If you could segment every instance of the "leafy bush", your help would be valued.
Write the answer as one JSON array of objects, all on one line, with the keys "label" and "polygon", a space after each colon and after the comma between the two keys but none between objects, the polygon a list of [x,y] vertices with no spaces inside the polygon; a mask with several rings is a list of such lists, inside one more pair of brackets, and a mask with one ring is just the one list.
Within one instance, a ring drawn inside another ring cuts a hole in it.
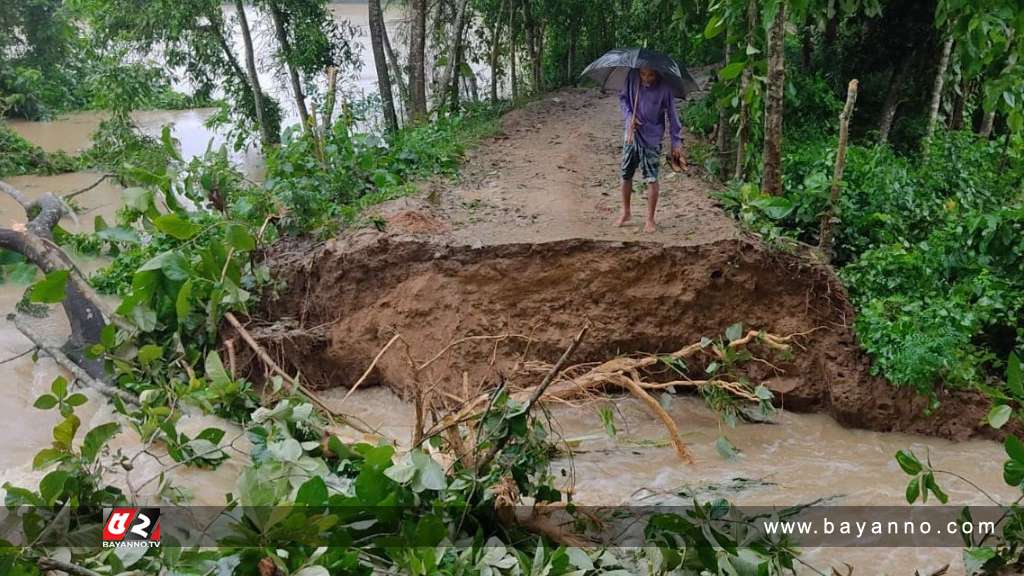
[{"label": "leafy bush", "polygon": [[451,174],[456,170],[467,143],[494,129],[497,112],[487,107],[460,116],[448,117],[402,130],[388,139],[352,132],[345,123],[336,123],[326,139],[322,151],[296,127],[286,130],[283,145],[268,153],[266,193],[281,200],[288,209],[288,214],[283,220],[283,227],[290,232],[306,232],[319,229],[328,233],[342,223],[352,221],[368,199],[378,202],[407,194],[411,180],[436,174]]},{"label": "leafy bush", "polygon": [[[859,313],[855,325],[862,347],[875,359],[874,370],[899,386],[910,386],[930,396],[941,383],[957,387],[977,386],[987,380],[1012,348],[1024,344],[1020,327],[1024,306],[1024,247],[1019,240],[1024,223],[1019,186],[1024,169],[1021,163],[1004,154],[1002,143],[978,138],[973,133],[938,131],[919,158],[899,156],[887,145],[853,145],[848,148],[847,164],[837,212],[835,259]],[[835,137],[805,132],[787,143],[783,158],[785,196],[765,197],[755,185],[734,183],[719,195],[724,207],[770,241],[782,236],[817,245],[821,214],[827,209],[835,154]]]},{"label": "leafy bush", "polygon": [[79,161],[62,152],[49,153],[30,143],[4,124],[0,124],[0,178],[10,176],[34,173],[43,174],[54,174],[72,171],[79,169]]}]

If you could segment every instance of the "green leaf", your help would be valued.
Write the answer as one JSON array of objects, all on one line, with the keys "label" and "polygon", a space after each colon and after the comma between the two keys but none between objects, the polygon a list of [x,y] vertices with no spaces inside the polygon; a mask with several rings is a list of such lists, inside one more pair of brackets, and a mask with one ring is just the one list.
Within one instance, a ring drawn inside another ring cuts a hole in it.
[{"label": "green leaf", "polygon": [[65,399],[65,403],[70,406],[75,407],[83,405],[87,402],[87,398],[84,394],[80,393],[74,393],[69,396]]},{"label": "green leaf", "polygon": [[237,223],[229,223],[226,228],[225,235],[228,245],[240,252],[245,252],[253,250],[256,245],[255,239],[245,226]]},{"label": "green leaf", "polygon": [[1016,436],[1010,435],[1005,439],[1004,446],[1007,453],[1013,460],[1024,464],[1024,444]]},{"label": "green leaf", "polygon": [[33,460],[33,470],[41,470],[56,462],[63,460],[67,457],[67,452],[53,448],[46,448],[39,451],[35,456]]},{"label": "green leaf", "polygon": [[899,465],[904,472],[909,475],[915,476],[923,470],[923,466],[917,458],[912,452],[900,450],[896,453],[895,457]]},{"label": "green leaf", "polygon": [[171,125],[166,124],[162,127],[161,134],[161,139],[164,149],[168,156],[180,162],[183,161],[178,151],[175,140],[171,134]]},{"label": "green leaf", "polygon": [[205,361],[205,370],[206,376],[210,379],[212,383],[219,385],[224,385],[230,383],[232,379],[226,370],[216,350],[211,350],[208,354]]},{"label": "green leaf", "polygon": [[66,287],[69,277],[69,270],[56,270],[49,273],[41,280],[37,282],[30,287],[30,301],[36,303],[58,303],[64,300],[66,293]]},{"label": "green leaf", "polygon": [[67,416],[64,420],[54,427],[52,433],[54,440],[54,446],[59,449],[70,450],[73,439],[80,425],[80,421],[78,417],[73,414]]},{"label": "green leaf", "polygon": [[154,219],[153,223],[158,230],[175,238],[181,240],[189,240],[199,233],[201,227],[187,220],[182,218],[177,213],[168,213],[160,216]]},{"label": "green leaf", "polygon": [[176,316],[179,323],[182,323],[187,317],[191,310],[192,279],[188,279],[181,287],[177,295],[175,305]]},{"label": "green leaf", "polygon": [[110,227],[97,232],[96,235],[100,239],[112,242],[120,242],[137,244],[141,243],[141,239],[136,231],[123,227]]},{"label": "green leaf", "polygon": [[125,205],[139,212],[146,212],[153,204],[153,194],[149,189],[138,187],[130,187],[123,190],[122,195]]},{"label": "green leaf", "polygon": [[714,16],[709,19],[703,32],[705,39],[711,39],[717,37],[725,28],[725,20],[724,16]]},{"label": "green leaf", "polygon": [[1009,405],[1001,404],[992,407],[987,416],[987,421],[991,427],[998,429],[1007,423],[1012,413],[1012,409]]},{"label": "green leaf", "polygon": [[717,440],[715,445],[717,450],[722,457],[728,460],[734,458],[738,455],[739,451],[725,436],[720,436]]},{"label": "green leaf", "polygon": [[47,504],[52,505],[61,495],[64,489],[64,485],[70,476],[68,472],[61,470],[55,470],[42,478],[39,485],[39,492],[43,499]]},{"label": "green leaf", "polygon": [[320,506],[326,504],[328,497],[328,493],[326,485],[321,477],[317,476],[308,480],[300,486],[295,499],[296,504],[311,506]]},{"label": "green leaf", "polygon": [[924,474],[925,487],[931,491],[940,501],[941,503],[946,504],[948,501],[948,497],[941,489],[936,482],[932,473]]},{"label": "green leaf", "polygon": [[966,573],[969,576],[973,576],[979,573],[987,562],[997,557],[996,549],[990,548],[969,548],[963,550],[963,560]]},{"label": "green leaf", "polygon": [[442,490],[445,486],[445,476],[444,471],[438,462],[425,453],[417,450],[412,453],[412,458],[417,470],[416,476],[411,487],[414,492],[420,492],[424,490]]},{"label": "green leaf", "polygon": [[600,420],[601,421],[608,436],[614,438],[617,433],[614,417],[614,413],[608,406],[598,408],[598,412]]},{"label": "green leaf", "polygon": [[51,383],[51,392],[59,398],[63,398],[67,393],[68,385],[68,381],[62,376],[57,376]]},{"label": "green leaf", "polygon": [[1003,478],[1005,483],[1010,486],[1020,486],[1024,480],[1024,463],[1012,459],[1005,461],[1003,469]]},{"label": "green leaf", "polygon": [[58,398],[50,394],[43,394],[37,398],[33,405],[36,409],[47,410],[52,408],[58,404]]},{"label": "green leaf", "polygon": [[916,476],[911,479],[906,488],[905,497],[907,502],[911,504],[917,500],[920,492],[920,484],[919,477]]},{"label": "green leaf", "polygon": [[148,344],[139,349],[137,357],[140,363],[145,367],[155,360],[161,358],[164,351],[162,347],[152,344]]},{"label": "green leaf", "polygon": [[113,324],[108,324],[101,330],[100,337],[100,342],[107,350],[111,350],[116,347],[116,326]]},{"label": "green leaf", "polygon": [[99,425],[93,428],[85,435],[81,449],[81,455],[84,460],[88,462],[93,462],[103,446],[114,436],[120,431],[120,426],[116,421]]},{"label": "green leaf", "polygon": [[162,253],[149,260],[138,269],[138,272],[151,271],[160,270],[164,276],[173,281],[184,281],[188,279],[189,275],[189,268],[188,261],[178,252],[171,250]]},{"label": "green leaf", "polygon": [[733,62],[725,66],[718,71],[718,76],[721,81],[728,81],[734,79],[742,73],[747,63],[743,61],[736,61],[738,62]]},{"label": "green leaf", "polygon": [[728,341],[733,341],[737,340],[741,338],[743,334],[743,327],[742,323],[734,323],[727,328],[725,332],[725,336]]}]

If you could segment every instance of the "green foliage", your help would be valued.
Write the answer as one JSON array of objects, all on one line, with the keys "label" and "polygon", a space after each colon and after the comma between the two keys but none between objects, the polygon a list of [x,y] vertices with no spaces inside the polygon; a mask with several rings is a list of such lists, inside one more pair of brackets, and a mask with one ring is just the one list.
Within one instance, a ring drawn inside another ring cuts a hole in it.
[{"label": "green foliage", "polygon": [[[845,175],[837,211],[836,260],[858,312],[855,326],[862,346],[874,359],[873,369],[896,385],[911,387],[930,397],[941,383],[957,387],[976,387],[983,383],[1012,345],[1024,343],[1018,320],[1024,307],[1024,284],[1021,280],[1024,248],[1017,239],[1024,221],[1018,186],[1024,169],[1019,162],[1008,162],[1000,143],[981,139],[969,133],[939,131],[929,144],[928,155],[916,159],[897,156],[889,147],[852,145],[848,151]],[[821,215],[827,207],[835,152],[832,138],[812,137],[807,140],[790,140],[784,153],[785,196],[765,197],[755,185],[732,183],[720,196],[723,206],[770,241],[792,239],[816,245]]]},{"label": "green foliage", "polygon": [[62,152],[48,153],[25,140],[6,124],[0,123],[0,178],[28,174],[54,174],[72,171],[80,169],[80,163],[75,159]]},{"label": "green foliage", "polygon": [[[265,194],[284,203],[288,212],[282,220],[282,228],[289,232],[330,231],[345,223],[352,223],[364,206],[408,194],[412,180],[436,174],[446,175],[455,172],[467,144],[494,130],[497,113],[488,107],[460,116],[444,117],[435,122],[406,128],[386,140],[374,135],[354,133],[344,123],[336,123],[323,145],[323,161],[313,142],[295,126],[286,132],[283,145],[267,154],[268,176]],[[248,201],[256,203],[267,203],[257,195]]]}]

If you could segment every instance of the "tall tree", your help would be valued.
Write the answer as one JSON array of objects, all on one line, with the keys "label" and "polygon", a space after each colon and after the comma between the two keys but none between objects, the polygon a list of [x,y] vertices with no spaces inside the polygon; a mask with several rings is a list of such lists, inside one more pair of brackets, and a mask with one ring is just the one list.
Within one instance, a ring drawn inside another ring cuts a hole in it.
[{"label": "tall tree", "polygon": [[242,34],[246,65],[249,81],[252,88],[256,118],[260,128],[262,144],[266,147],[276,143],[277,138],[266,117],[263,102],[264,95],[261,88],[256,65],[253,44],[247,18],[242,0],[235,0],[235,5]]},{"label": "tall tree", "polygon": [[[745,157],[747,143],[749,139],[750,105],[750,97],[749,90],[752,74],[752,64],[747,61],[742,72],[739,91],[740,108],[738,122],[736,153],[734,168],[734,178],[741,180],[745,177]],[[745,54],[752,55],[756,49],[754,45],[754,37],[757,15],[757,0],[747,0],[746,7],[746,43]]]},{"label": "tall tree", "polygon": [[782,177],[781,154],[783,131],[783,107],[785,78],[784,55],[784,42],[786,18],[786,1],[780,0],[777,4],[777,8],[769,31],[767,81],[765,96],[763,166],[762,190],[768,195],[782,195]]},{"label": "tall tree", "polygon": [[455,16],[449,40],[449,55],[438,87],[440,92],[436,95],[437,107],[442,107],[448,102],[454,109],[458,104],[460,68],[462,57],[462,47],[467,18],[469,0],[457,0],[455,7]]},{"label": "tall tree", "polygon": [[411,100],[408,85],[404,73],[404,69],[401,65],[392,47],[386,28],[385,27],[382,38],[390,70],[398,88],[399,96],[403,111],[402,119],[408,119],[411,108]]},{"label": "tall tree", "polygon": [[954,41],[951,36],[944,41],[939,63],[933,87],[926,136],[926,141],[931,139],[937,123],[946,74],[949,66],[950,56]]},{"label": "tall tree", "polygon": [[385,24],[380,0],[368,0],[369,27],[373,56],[377,77],[378,88],[381,98],[386,129],[390,132],[395,132],[398,128],[398,121],[394,103],[394,99],[391,88],[391,83],[384,43],[386,36]]},{"label": "tall tree", "polygon": [[410,0],[410,4],[412,24],[410,32],[409,51],[410,116],[416,121],[420,121],[426,118],[427,114],[426,79],[425,60],[427,15],[428,5],[427,0]]},{"label": "tall tree", "polygon": [[276,38],[282,52],[288,72],[291,87],[297,110],[304,130],[311,134],[314,128],[311,122],[308,110],[306,106],[306,97],[303,91],[299,72],[292,58],[293,52],[287,28],[286,15],[277,3],[271,2],[268,7],[274,24]]},{"label": "tall tree", "polygon": [[879,142],[887,142],[902,98],[902,93],[910,63],[914,53],[906,53],[901,55],[891,71],[885,98],[882,108],[879,124]]},{"label": "tall tree", "polygon": [[507,0],[501,0],[500,8],[497,12],[496,16],[491,23],[491,43],[489,57],[490,79],[490,100],[492,104],[496,104],[498,99],[499,58],[501,51],[501,35],[504,19],[504,6]]}]

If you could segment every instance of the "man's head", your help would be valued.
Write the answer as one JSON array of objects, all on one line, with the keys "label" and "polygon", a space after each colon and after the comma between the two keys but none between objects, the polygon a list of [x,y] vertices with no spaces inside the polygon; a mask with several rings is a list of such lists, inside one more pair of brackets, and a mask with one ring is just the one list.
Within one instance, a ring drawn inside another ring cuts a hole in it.
[{"label": "man's head", "polygon": [[645,86],[650,86],[654,84],[658,79],[658,75],[656,71],[649,67],[645,66],[640,68],[639,74],[641,83]]}]

